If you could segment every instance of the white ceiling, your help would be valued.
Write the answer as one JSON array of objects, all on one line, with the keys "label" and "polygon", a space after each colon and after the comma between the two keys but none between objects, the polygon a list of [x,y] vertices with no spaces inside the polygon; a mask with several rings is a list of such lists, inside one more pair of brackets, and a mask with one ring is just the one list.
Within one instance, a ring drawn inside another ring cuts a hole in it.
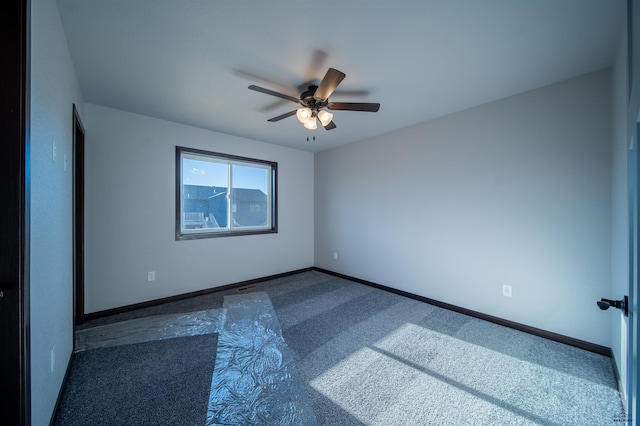
[{"label": "white ceiling", "polygon": [[[272,0],[266,1],[224,0],[57,0],[58,6],[85,101],[207,129],[314,152],[356,141],[611,66],[622,33],[626,0],[332,0],[314,1]],[[346,76],[331,101],[379,102],[381,107],[378,113],[343,111],[333,112],[337,129],[308,131],[293,116],[273,124],[266,120],[296,108],[298,104],[246,89],[251,83],[298,97],[296,86],[311,80],[320,81],[329,66],[343,71]]]}]

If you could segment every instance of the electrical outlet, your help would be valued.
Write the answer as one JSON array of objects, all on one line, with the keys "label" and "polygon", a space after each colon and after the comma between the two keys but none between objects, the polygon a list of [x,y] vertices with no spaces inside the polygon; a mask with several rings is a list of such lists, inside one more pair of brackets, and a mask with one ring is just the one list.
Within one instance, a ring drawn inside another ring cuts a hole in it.
[{"label": "electrical outlet", "polygon": [[50,357],[50,369],[51,373],[53,373],[55,368],[55,344],[51,350]]},{"label": "electrical outlet", "polygon": [[502,291],[503,296],[508,297],[512,297],[512,286],[508,285],[503,285],[503,293]]},{"label": "electrical outlet", "polygon": [[336,260],[338,259],[338,254],[339,253],[335,252],[333,254],[333,259]]},{"label": "electrical outlet", "polygon": [[155,281],[156,277],[155,279],[155,271],[149,271],[148,274],[148,281],[150,281],[148,282]]},{"label": "electrical outlet", "polygon": [[57,145],[55,139],[54,139],[52,143],[52,160],[54,163],[57,159]]}]

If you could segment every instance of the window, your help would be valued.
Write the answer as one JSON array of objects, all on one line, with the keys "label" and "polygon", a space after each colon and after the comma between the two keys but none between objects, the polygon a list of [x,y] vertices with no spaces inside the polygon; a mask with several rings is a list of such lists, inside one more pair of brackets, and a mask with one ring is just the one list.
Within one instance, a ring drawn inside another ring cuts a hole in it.
[{"label": "window", "polygon": [[176,240],[277,232],[276,210],[276,187],[277,163],[176,146]]}]

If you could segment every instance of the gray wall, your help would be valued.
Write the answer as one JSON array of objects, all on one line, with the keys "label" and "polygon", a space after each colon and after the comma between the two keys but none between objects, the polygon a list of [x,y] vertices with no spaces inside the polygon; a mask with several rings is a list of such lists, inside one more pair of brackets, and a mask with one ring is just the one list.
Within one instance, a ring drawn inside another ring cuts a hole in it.
[{"label": "gray wall", "polygon": [[[315,155],[315,265],[434,299],[609,347],[611,324],[596,307],[594,302],[610,292],[611,198],[611,109],[610,70],[594,73],[386,134]],[[513,286],[513,298],[502,297],[502,284]]]},{"label": "gray wall", "polygon": [[[290,271],[313,266],[313,154],[209,131],[90,104],[86,104],[86,231],[85,311],[89,313]],[[278,234],[273,234],[180,241],[175,240],[175,145],[278,162]],[[147,282],[147,271],[156,271],[156,281]]]},{"label": "gray wall", "polygon": [[[72,234],[72,104],[76,103],[82,116],[83,102],[55,1],[45,0],[32,0],[31,45],[31,223],[30,257],[31,337],[32,425],[45,425],[49,422],[72,350],[73,249]],[[53,161],[53,140],[57,144],[57,159]],[[52,350],[55,354],[55,362],[51,371]],[[64,155],[68,158],[68,168],[64,169]]]}]

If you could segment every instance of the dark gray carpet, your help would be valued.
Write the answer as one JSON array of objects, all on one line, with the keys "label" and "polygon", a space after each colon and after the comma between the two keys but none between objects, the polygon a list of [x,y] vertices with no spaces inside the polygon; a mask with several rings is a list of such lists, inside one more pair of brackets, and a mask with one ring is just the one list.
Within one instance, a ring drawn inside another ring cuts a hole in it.
[{"label": "dark gray carpet", "polygon": [[[94,322],[88,326],[152,315],[223,308],[224,296],[262,292],[268,296],[281,328],[281,332],[319,425],[609,425],[624,417],[611,358],[589,352],[319,272],[311,271],[261,283],[246,291],[231,290],[176,302]],[[199,419],[174,418],[174,424],[204,425],[208,395],[202,398]],[[134,421],[121,420],[119,424],[167,424],[165,420],[151,421],[142,414]],[[104,382],[99,371],[84,371],[85,380]],[[202,373],[202,384],[208,392],[212,377],[210,371]],[[172,398],[183,398],[182,391],[171,391]],[[101,409],[108,410],[121,403],[117,401]],[[126,372],[120,372],[108,380],[115,381]],[[192,357],[201,359],[204,354],[193,353]],[[150,412],[154,409],[139,407],[140,411]],[[65,424],[106,424],[98,422]],[[144,398],[137,405],[149,404]]]},{"label": "dark gray carpet", "polygon": [[517,425],[612,425],[622,414],[622,405],[611,358],[606,357],[349,281],[315,271],[260,285],[256,291],[267,291],[282,326],[282,332],[304,382],[319,425]]},{"label": "dark gray carpet", "polygon": [[68,379],[63,390],[61,403],[53,425],[204,425],[212,375],[216,358],[217,334],[209,334],[89,350],[77,353],[74,358]]}]

